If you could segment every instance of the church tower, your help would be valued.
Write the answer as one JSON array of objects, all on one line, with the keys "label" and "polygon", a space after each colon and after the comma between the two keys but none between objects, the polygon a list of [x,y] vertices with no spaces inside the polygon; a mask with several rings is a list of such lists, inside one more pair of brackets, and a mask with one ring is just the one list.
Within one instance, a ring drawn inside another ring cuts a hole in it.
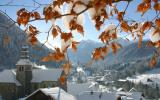
[{"label": "church tower", "polygon": [[30,60],[29,61],[29,56],[28,52],[29,54],[28,47],[29,49],[28,45],[23,45],[21,51],[20,58],[16,65],[16,79],[21,83],[22,87],[21,95],[24,96],[30,94],[31,90],[31,86],[32,72],[32,64]]}]

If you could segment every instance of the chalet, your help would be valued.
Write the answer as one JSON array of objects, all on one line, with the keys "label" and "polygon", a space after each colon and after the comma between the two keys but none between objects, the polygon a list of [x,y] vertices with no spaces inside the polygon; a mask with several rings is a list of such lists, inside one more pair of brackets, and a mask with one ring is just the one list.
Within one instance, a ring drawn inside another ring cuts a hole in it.
[{"label": "chalet", "polygon": [[69,94],[62,89],[58,87],[53,87],[55,88],[41,88],[37,90],[28,96],[23,99],[24,100],[75,100],[77,99],[73,96]]}]

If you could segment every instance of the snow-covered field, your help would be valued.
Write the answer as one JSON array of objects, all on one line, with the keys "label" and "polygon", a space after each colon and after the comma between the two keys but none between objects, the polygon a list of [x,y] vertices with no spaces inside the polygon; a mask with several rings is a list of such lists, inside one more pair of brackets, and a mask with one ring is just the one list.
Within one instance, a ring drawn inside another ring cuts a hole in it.
[{"label": "snow-covered field", "polygon": [[155,68],[157,69],[154,69],[145,73],[146,74],[136,75],[132,77],[127,77],[127,81],[128,80],[136,84],[137,82],[137,84],[141,82],[141,83],[146,84],[154,85],[157,84],[160,86],[160,68]]}]

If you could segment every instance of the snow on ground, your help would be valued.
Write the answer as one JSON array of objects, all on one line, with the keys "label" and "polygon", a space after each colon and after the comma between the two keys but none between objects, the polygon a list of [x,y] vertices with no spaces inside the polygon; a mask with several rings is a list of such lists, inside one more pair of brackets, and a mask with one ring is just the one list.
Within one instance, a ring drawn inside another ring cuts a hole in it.
[{"label": "snow on ground", "polygon": [[[58,87],[54,87],[56,88],[45,88],[40,90],[47,95],[49,95],[55,99],[56,100],[75,100],[77,99],[73,96],[69,94],[63,90]],[[59,95],[59,93],[60,93],[60,94]]]},{"label": "snow on ground", "polygon": [[123,91],[117,92],[112,92],[108,93],[110,92],[105,92],[95,91],[92,93],[88,91],[86,91],[82,93],[77,96],[77,100],[117,100],[117,96],[118,98],[120,96],[122,100],[146,100],[141,96],[141,92],[121,92]]},{"label": "snow on ground", "polygon": [[[146,100],[140,95],[143,93],[139,92],[133,91],[133,88],[132,91],[128,92],[116,91],[113,92],[109,91],[105,90],[107,91],[102,91],[104,90],[103,88],[107,89],[106,88],[106,87],[101,86],[94,82],[88,82],[86,83],[67,83],[68,89],[68,93],[76,97],[77,100],[106,100],[107,97],[107,100],[116,100],[117,97],[120,96],[122,97],[122,100]],[[143,99],[140,99],[141,98]]]},{"label": "snow on ground", "polygon": [[44,65],[37,65],[36,63],[32,64],[34,65],[34,68],[39,69],[46,69],[48,68]]},{"label": "snow on ground", "polygon": [[146,84],[150,84],[155,83],[156,85],[156,83],[160,85],[160,68],[155,68],[157,69],[154,69],[145,73],[145,74],[138,75],[131,77],[127,77],[127,81],[128,80],[132,82],[137,84],[141,82],[141,83]]}]

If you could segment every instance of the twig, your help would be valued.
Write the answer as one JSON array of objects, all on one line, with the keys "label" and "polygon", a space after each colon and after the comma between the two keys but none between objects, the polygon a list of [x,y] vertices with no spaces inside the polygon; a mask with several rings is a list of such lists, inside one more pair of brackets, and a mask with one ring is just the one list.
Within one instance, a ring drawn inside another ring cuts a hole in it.
[{"label": "twig", "polygon": [[52,25],[47,33],[47,40],[43,43],[41,47],[43,47],[47,42],[49,38],[49,34],[51,30],[53,27],[53,25]]},{"label": "twig", "polygon": [[33,2],[37,4],[43,6],[41,5],[45,5],[45,6],[49,4],[44,4],[40,3],[35,0],[32,0]]},{"label": "twig", "polygon": [[31,8],[29,7],[36,8],[35,6],[25,5],[13,5],[9,4],[5,5],[1,4],[0,6],[9,6],[13,7],[11,6],[22,7],[28,7]]},{"label": "twig", "polygon": [[152,20],[153,22],[160,14],[160,10],[157,14]]}]

